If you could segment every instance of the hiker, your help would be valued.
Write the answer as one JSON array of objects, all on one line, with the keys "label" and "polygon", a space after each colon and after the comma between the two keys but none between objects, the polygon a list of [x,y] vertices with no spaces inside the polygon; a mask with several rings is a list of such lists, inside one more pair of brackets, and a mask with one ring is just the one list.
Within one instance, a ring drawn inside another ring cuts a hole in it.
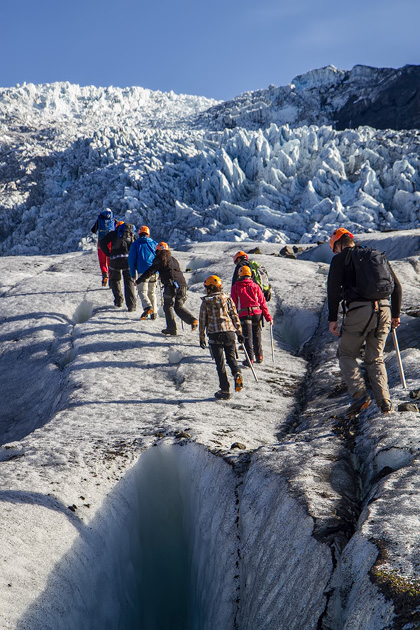
[{"label": "hiker", "polygon": [[99,264],[102,275],[102,286],[107,286],[109,275],[109,262],[110,245],[107,253],[103,252],[99,244],[100,240],[106,236],[111,231],[115,230],[115,220],[113,211],[109,208],[107,208],[98,215],[97,219],[91,229],[92,233],[97,234],[98,240],[97,248]]},{"label": "hiker", "polygon": [[162,330],[163,335],[177,336],[177,330],[174,311],[184,322],[190,325],[193,331],[197,329],[198,325],[198,320],[184,307],[187,297],[187,283],[181,271],[179,263],[171,254],[170,248],[167,243],[162,241],[156,245],[156,255],[152,264],[136,281],[136,285],[140,284],[158,272],[163,286],[163,308],[166,319],[166,328]]},{"label": "hiker", "polygon": [[[363,344],[365,344],[364,363],[377,405],[383,414],[390,413],[392,407],[384,358],[385,343],[390,329],[399,327],[402,292],[401,285],[384,256],[378,251],[356,245],[353,236],[347,229],[340,227],[333,232],[329,242],[334,255],[330,267],[328,278],[329,329],[332,334],[340,337],[338,355],[340,368],[353,402],[347,411],[347,416],[352,417],[369,406],[371,402],[360,367],[357,361]],[[368,265],[362,275],[358,261],[371,252],[378,254],[378,273],[381,277],[381,287],[376,281],[372,262],[363,263]],[[337,321],[339,305],[342,299],[344,313],[341,332]],[[378,292],[376,296],[369,287],[373,281]]]},{"label": "hiker", "polygon": [[259,285],[263,292],[266,302],[271,301],[271,285],[268,278],[268,274],[266,268],[261,264],[256,261],[250,260],[245,252],[241,250],[234,255],[233,260],[235,264],[235,268],[232,280],[232,288],[239,278],[239,271],[243,266],[247,266],[251,269],[252,275],[252,279]]},{"label": "hiker", "polygon": [[[262,363],[263,357],[261,327],[262,317],[271,325],[273,321],[268,309],[264,295],[259,285],[252,280],[252,272],[249,266],[244,265],[239,268],[238,277],[238,281],[232,286],[231,295],[234,302],[240,319],[245,340],[245,347],[247,351],[250,362]],[[247,359],[243,363],[244,366],[249,367]]]},{"label": "hiker", "polygon": [[[139,228],[138,233],[139,236],[131,245],[128,258],[128,263],[131,277],[135,280],[137,275],[142,275],[152,264],[156,254],[156,247],[158,243],[150,237],[150,228],[144,225]],[[141,316],[141,320],[146,320],[150,315],[151,319],[157,319],[156,290],[157,275],[155,272],[151,277],[137,285],[138,294],[142,303],[143,312]]]},{"label": "hiker", "polygon": [[219,276],[211,275],[203,282],[207,293],[202,299],[199,317],[199,338],[201,348],[206,349],[205,333],[207,332],[212,357],[216,363],[220,389],[214,396],[218,399],[230,399],[230,386],[226,371],[224,354],[231,371],[235,385],[235,391],[240,391],[243,387],[242,375],[236,359],[236,347],[235,342],[237,337],[240,344],[244,343],[240,321],[235,307],[231,298],[223,292],[222,282]]},{"label": "hiker", "polygon": [[[104,253],[108,250],[108,246],[111,246],[110,256],[109,277],[109,285],[113,293],[114,299],[114,305],[119,308],[123,305],[124,299],[129,312],[134,312],[136,309],[136,297],[135,286],[129,270],[128,261],[128,257],[130,248],[135,239],[135,227],[131,224],[120,221],[117,225],[116,229],[108,234],[99,241],[100,247]],[[121,275],[123,276],[124,286],[124,297],[121,286]]]}]

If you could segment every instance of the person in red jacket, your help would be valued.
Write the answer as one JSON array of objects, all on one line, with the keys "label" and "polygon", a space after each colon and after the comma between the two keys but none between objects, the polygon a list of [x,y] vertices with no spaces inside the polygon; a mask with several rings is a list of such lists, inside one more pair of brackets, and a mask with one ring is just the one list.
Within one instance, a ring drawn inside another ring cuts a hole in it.
[{"label": "person in red jacket", "polygon": [[[231,292],[231,296],[234,302],[241,322],[243,334],[245,338],[245,347],[249,356],[251,363],[255,360],[261,364],[263,360],[261,326],[262,316],[271,326],[273,321],[268,309],[265,297],[259,285],[252,280],[252,272],[249,266],[244,265],[239,270],[239,279],[233,286]],[[243,364],[247,366],[247,360]]]}]

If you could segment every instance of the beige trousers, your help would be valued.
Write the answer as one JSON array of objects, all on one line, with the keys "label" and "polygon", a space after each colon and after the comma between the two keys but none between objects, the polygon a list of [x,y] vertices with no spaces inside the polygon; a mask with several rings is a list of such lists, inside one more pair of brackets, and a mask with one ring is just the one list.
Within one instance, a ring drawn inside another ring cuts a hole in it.
[{"label": "beige trousers", "polygon": [[156,294],[155,290],[157,285],[157,275],[153,274],[150,279],[137,285],[138,294],[139,296],[144,310],[151,307],[155,314],[157,311]]},{"label": "beige trousers", "polygon": [[379,404],[383,399],[390,400],[388,381],[384,359],[384,349],[387,337],[391,329],[391,312],[388,300],[382,300],[376,303],[378,308],[374,311],[375,303],[367,302],[352,302],[344,318],[338,351],[339,365],[350,395],[357,398],[361,395],[366,394],[366,387],[358,360],[362,346],[365,342],[364,363],[375,399]]}]

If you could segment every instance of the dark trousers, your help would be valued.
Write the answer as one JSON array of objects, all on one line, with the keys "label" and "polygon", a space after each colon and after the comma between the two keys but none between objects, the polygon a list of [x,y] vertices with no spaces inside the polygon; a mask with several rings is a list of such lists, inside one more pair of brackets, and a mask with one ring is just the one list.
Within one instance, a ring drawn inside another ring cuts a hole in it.
[{"label": "dark trousers", "polygon": [[[132,278],[131,278],[129,269],[119,269],[109,268],[109,285],[113,293],[115,305],[122,306],[124,299],[128,309],[136,309],[136,296],[135,285]],[[124,288],[124,295],[123,295],[121,283],[121,275],[123,276]]]},{"label": "dark trousers", "polygon": [[175,314],[186,323],[190,325],[197,319],[184,307],[187,297],[187,287],[182,287],[176,288],[172,286],[164,286],[163,298],[164,300],[163,308],[166,320],[167,329],[171,332],[176,332]]},{"label": "dark trousers", "polygon": [[261,325],[262,315],[258,314],[251,317],[240,318],[243,335],[245,338],[245,347],[249,356],[250,360],[254,361],[256,356],[263,356]]},{"label": "dark trousers", "polygon": [[226,371],[225,358],[233,376],[240,372],[236,357],[235,339],[236,337],[235,333],[226,332],[209,334],[209,343],[212,355],[216,363],[216,367],[219,379],[219,385],[221,390],[225,392],[229,391],[230,387]]}]

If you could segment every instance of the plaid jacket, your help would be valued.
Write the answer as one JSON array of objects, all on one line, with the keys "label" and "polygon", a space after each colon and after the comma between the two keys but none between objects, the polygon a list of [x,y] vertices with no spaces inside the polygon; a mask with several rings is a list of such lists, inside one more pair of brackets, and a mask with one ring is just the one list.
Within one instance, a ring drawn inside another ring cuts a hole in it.
[{"label": "plaid jacket", "polygon": [[205,333],[207,328],[207,334],[222,332],[235,332],[242,335],[242,330],[239,318],[234,304],[231,298],[222,292],[216,293],[212,293],[201,298],[202,302],[200,309],[199,320],[199,331],[200,343],[205,341]]}]

